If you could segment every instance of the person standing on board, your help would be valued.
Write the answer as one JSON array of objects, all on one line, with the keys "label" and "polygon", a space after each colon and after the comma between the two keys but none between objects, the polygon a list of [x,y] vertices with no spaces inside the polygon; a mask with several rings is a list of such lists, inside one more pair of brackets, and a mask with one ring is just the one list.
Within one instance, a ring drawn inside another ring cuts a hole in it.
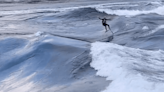
[{"label": "person standing on board", "polygon": [[101,21],[102,19],[102,24],[105,28],[107,33],[108,30],[107,29],[108,26],[109,30],[111,30],[109,24],[106,23],[107,19],[108,20],[110,19],[102,18],[104,19],[99,18]]}]

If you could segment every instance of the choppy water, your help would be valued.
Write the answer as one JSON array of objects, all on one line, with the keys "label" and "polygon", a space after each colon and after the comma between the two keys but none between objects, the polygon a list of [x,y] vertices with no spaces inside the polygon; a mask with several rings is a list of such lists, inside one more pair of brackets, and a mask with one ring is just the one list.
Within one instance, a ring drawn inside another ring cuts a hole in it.
[{"label": "choppy water", "polygon": [[[2,8],[0,11],[0,44],[0,92],[16,92],[20,91],[27,92],[55,92],[73,92],[74,89],[77,92],[99,92],[104,89],[109,83],[109,81],[105,81],[105,79],[95,76],[96,71],[89,66],[91,61],[90,48],[90,44],[96,41],[109,42],[136,49],[138,48],[148,50],[163,50],[163,39],[164,21],[163,2],[137,1],[139,2],[125,2],[101,3],[89,5],[72,6],[58,7],[45,7],[44,6],[38,8],[36,7],[31,8],[27,5],[20,9],[19,6],[11,6],[9,5],[7,10]],[[107,22],[111,25],[111,29],[114,33],[114,35],[109,31],[105,33],[105,29],[101,24],[101,20],[98,19],[98,17],[105,17],[111,19]],[[144,66],[140,66],[140,71],[145,71]],[[146,75],[151,78],[152,76]],[[9,6],[14,8],[9,8]]]}]

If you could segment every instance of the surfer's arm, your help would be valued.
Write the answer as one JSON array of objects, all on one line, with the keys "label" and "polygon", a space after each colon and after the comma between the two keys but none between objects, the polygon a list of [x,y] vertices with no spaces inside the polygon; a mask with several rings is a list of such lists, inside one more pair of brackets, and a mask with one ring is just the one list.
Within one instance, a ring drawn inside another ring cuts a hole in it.
[{"label": "surfer's arm", "polygon": [[102,20],[100,17],[98,18],[101,20]]}]

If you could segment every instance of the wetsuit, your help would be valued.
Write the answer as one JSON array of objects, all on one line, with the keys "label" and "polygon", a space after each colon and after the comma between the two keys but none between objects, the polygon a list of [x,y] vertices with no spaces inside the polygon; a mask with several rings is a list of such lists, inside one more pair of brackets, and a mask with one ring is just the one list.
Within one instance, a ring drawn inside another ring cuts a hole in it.
[{"label": "wetsuit", "polygon": [[99,19],[103,20],[102,21],[102,24],[105,28],[107,32],[107,27],[106,27],[107,25],[110,30],[110,27],[106,22],[107,19],[105,18],[101,19],[100,17]]},{"label": "wetsuit", "polygon": [[106,19],[102,19],[102,23],[104,27],[105,26],[109,24],[106,24]]}]

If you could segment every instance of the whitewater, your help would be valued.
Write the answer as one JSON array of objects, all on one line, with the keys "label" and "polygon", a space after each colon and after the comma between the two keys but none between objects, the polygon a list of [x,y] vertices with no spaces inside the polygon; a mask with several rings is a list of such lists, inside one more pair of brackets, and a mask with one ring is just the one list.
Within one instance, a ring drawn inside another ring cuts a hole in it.
[{"label": "whitewater", "polygon": [[[163,86],[164,88],[163,81],[163,58],[164,60],[163,54],[164,54],[162,45],[163,46],[161,38],[163,38],[163,30],[164,30],[162,21],[160,25],[156,21],[157,17],[150,17],[152,13],[155,13],[159,15],[163,15],[163,6],[158,5],[161,7],[159,7],[148,10],[135,10],[137,9],[126,10],[128,9],[116,10],[102,8],[98,10],[103,11],[109,14],[113,14],[121,16],[129,17],[128,20],[123,20],[123,22],[124,23],[113,23],[116,24],[121,25],[120,28],[114,29],[115,33],[115,39],[109,43],[98,42],[92,43],[91,47],[92,63],[90,64],[93,68],[97,70],[97,75],[101,76],[106,77],[106,79],[111,81],[111,82],[107,88],[100,92],[163,92]],[[138,18],[134,16],[139,16],[143,14],[143,15],[150,14],[150,16],[139,18]],[[151,23],[158,25],[154,28],[151,27]],[[136,27],[135,24],[139,24],[140,28]],[[125,28],[129,26],[130,25],[134,25],[129,28]],[[132,24],[127,23],[130,20]],[[136,20],[133,18],[136,18],[140,20]],[[148,20],[153,20],[149,23],[147,23],[151,21]],[[125,19],[123,18],[118,18],[120,19]],[[119,44],[121,45],[116,45]]]},{"label": "whitewater", "polygon": [[[122,16],[130,17],[138,15],[143,14],[155,13],[160,15],[164,15],[164,12],[162,11],[164,7],[162,3],[163,2],[138,2],[137,4],[133,2],[134,3],[123,2],[121,3],[111,3],[103,4],[93,5],[89,5],[74,7],[58,8],[54,7],[56,8],[46,8],[34,9],[36,8],[27,9],[21,10],[23,9],[9,11],[11,10],[0,11],[1,15],[19,14],[26,14],[37,13],[41,12],[42,13],[47,12],[54,13],[52,12],[56,13],[59,12],[70,11],[83,8],[94,8],[100,12],[106,12],[104,13],[110,14]],[[148,9],[147,8],[147,7],[150,3],[151,4],[154,6]],[[116,6],[120,6],[119,7],[115,9],[111,9]],[[143,7],[144,4],[146,7]],[[131,4],[133,5],[130,5]],[[121,6],[123,7],[120,7]]]},{"label": "whitewater", "polygon": [[164,51],[162,50],[152,51],[148,50],[144,50],[127,47],[118,45],[111,43],[105,43],[97,42],[92,44],[91,52],[92,58],[93,62],[92,60],[91,66],[98,70],[97,75],[107,77],[107,80],[112,80],[112,81],[108,87],[103,91],[101,92],[163,92],[164,89],[162,88],[164,87],[163,82],[163,69],[164,61],[163,63],[164,56],[163,58]]},{"label": "whitewater", "polygon": [[[164,5],[163,1],[152,1],[142,0],[138,1],[124,0],[111,1],[107,0],[97,1],[98,0],[85,1],[77,0],[71,1],[45,3],[46,0],[43,0],[38,3],[32,4],[19,3],[9,4],[0,4],[0,92],[79,92],[163,92],[164,82],[163,76],[164,45],[163,41],[164,37]],[[97,19],[105,17],[110,19],[106,22],[110,25],[111,29],[106,32],[104,28],[101,24],[101,20]]]}]

